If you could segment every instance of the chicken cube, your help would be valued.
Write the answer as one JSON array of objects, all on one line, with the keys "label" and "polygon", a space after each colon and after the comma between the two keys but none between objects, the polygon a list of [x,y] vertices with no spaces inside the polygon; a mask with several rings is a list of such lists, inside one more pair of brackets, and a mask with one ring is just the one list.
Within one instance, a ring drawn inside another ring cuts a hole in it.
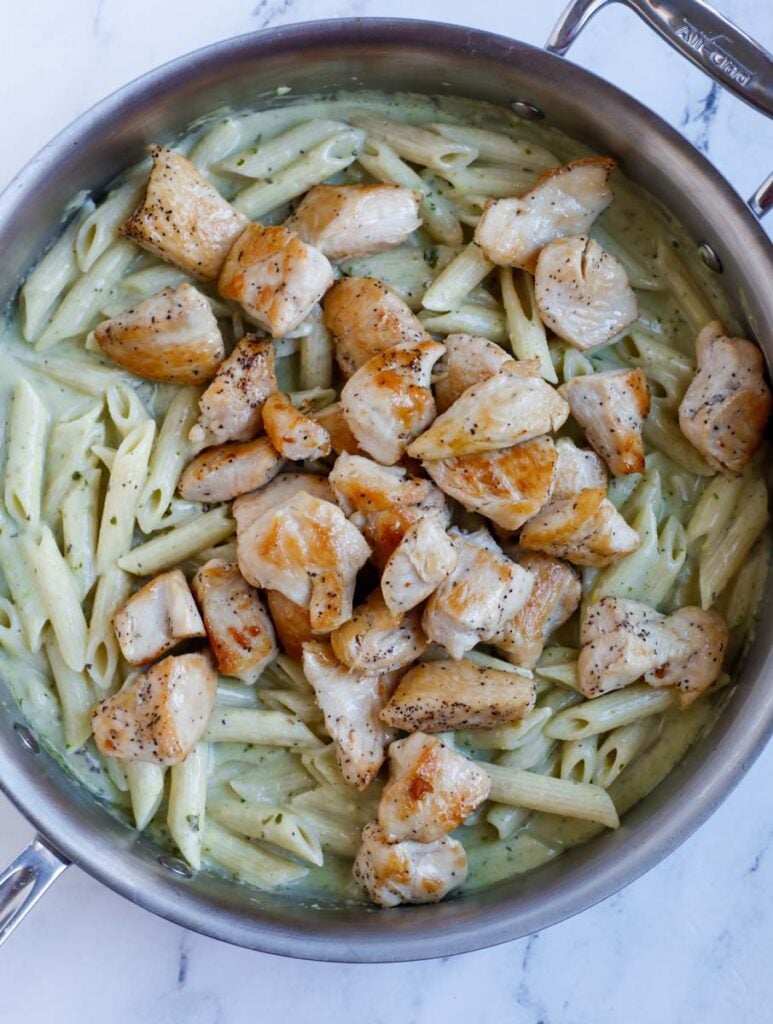
[{"label": "chicken cube", "polygon": [[337,454],[345,453],[360,455],[365,454],[359,446],[345,419],[340,402],[336,402],[315,413],[314,418],[319,425],[327,431],[333,451]]},{"label": "chicken cube", "polygon": [[429,597],[440,584],[451,575],[457,564],[457,555],[453,544],[442,524],[432,517],[424,517],[407,529],[399,543],[385,563],[381,579],[381,587],[386,605],[394,616],[404,615]]},{"label": "chicken cube", "polygon": [[679,422],[682,432],[714,468],[724,472],[739,473],[748,463],[762,443],[765,427],[771,411],[771,393],[764,376],[764,356],[754,343],[742,338],[730,338],[720,322],[714,321],[703,327],[696,340],[697,373],[690,384],[679,407]]},{"label": "chicken cube", "polygon": [[150,147],[152,166],[143,199],[137,209],[123,227],[123,233],[134,242],[197,278],[211,280],[217,277],[231,247],[245,228],[248,220],[229,204],[182,154],[163,146]]},{"label": "chicken cube", "polygon": [[366,788],[378,772],[385,758],[388,745],[394,737],[394,732],[380,720],[379,713],[387,702],[395,680],[391,675],[353,670],[337,661],[328,643],[312,642],[303,645],[303,669],[305,677],[313,688],[325,721],[325,726],[335,744],[337,763],[347,784],[362,790]]},{"label": "chicken cube", "polygon": [[402,903],[417,904],[441,901],[452,889],[464,884],[468,871],[466,852],[461,843],[446,836],[434,843],[420,843],[409,841],[393,844],[388,842],[382,829],[376,823],[370,823],[363,829],[362,842],[353,866],[353,875],[371,901],[383,907],[395,907]]},{"label": "chicken cube", "polygon": [[330,634],[332,650],[339,661],[352,669],[378,673],[398,670],[411,664],[423,654],[428,645],[421,628],[420,613],[413,611],[397,619],[385,603],[381,590],[374,590],[363,604],[355,609],[352,618]]},{"label": "chicken cube", "polygon": [[204,733],[215,703],[218,677],[210,656],[202,652],[166,657],[145,672],[129,678],[122,689],[96,706],[91,717],[95,743],[101,755],[129,761],[140,761],[166,765],[182,763]]},{"label": "chicken cube", "polygon": [[665,624],[686,647],[682,655],[672,656],[663,663],[645,674],[645,681],[653,686],[674,685],[679,692],[679,704],[683,709],[688,707],[718,680],[720,675],[728,638],[727,625],[716,611],[687,606],[666,617]]},{"label": "chicken cube", "polygon": [[535,273],[535,299],[542,321],[561,338],[582,351],[589,350],[607,343],[638,318],[637,301],[622,264],[617,258],[604,251],[596,241],[584,234],[553,240],[540,251]]},{"label": "chicken cube", "polygon": [[375,355],[357,370],[344,386],[341,393],[341,407],[347,423],[361,448],[383,465],[392,465],[401,459],[410,443],[428,427],[437,414],[430,384],[432,368],[445,351],[443,344],[431,340],[402,343]]},{"label": "chicken cube", "polygon": [[311,473],[287,472],[280,474],[266,485],[252,493],[241,495],[233,502],[232,511],[237,524],[237,536],[244,535],[251,525],[266,512],[283,506],[300,491],[324,501],[335,502],[333,491],[327,478]]},{"label": "chicken cube", "polygon": [[325,324],[335,339],[336,359],[344,375],[349,377],[374,356],[396,345],[406,343],[416,344],[430,340],[429,335],[421,322],[400,297],[383,283],[372,278],[346,277],[341,279],[327,292],[323,304]]},{"label": "chicken cube", "polygon": [[303,645],[316,639],[311,626],[311,620],[309,610],[291,601],[278,591],[268,589],[266,596],[270,613],[280,645],[287,655],[296,660],[301,661],[303,654]]},{"label": "chicken cube", "polygon": [[476,228],[474,239],[489,260],[501,266],[519,267],[534,272],[539,252],[549,243],[558,238],[586,233],[599,214],[611,203],[613,196],[607,181],[617,163],[609,157],[593,157],[577,160],[562,167],[546,171],[531,190],[520,198],[505,198],[489,202]]},{"label": "chicken cube", "polygon": [[181,476],[178,488],[180,495],[187,500],[211,503],[228,501],[265,485],[279,473],[286,461],[265,436],[252,441],[246,442],[233,442],[206,449],[194,458],[186,467]]},{"label": "chicken cube", "polygon": [[528,600],[533,583],[531,574],[507,558],[485,529],[469,535],[454,529],[450,531],[457,557],[457,567],[434,591],[426,604],[421,624],[427,637],[442,646],[457,660],[480,642],[489,640],[498,634],[505,622],[514,616]]},{"label": "chicken cube", "polygon": [[269,341],[247,336],[242,338],[218,370],[215,378],[200,398],[200,416],[190,432],[190,440],[201,448],[226,442],[252,440],[260,432],[262,421],[262,406],[268,396],[276,390],[273,346]]},{"label": "chicken cube", "polygon": [[[444,412],[469,388],[493,376],[507,367],[515,367],[515,360],[501,346],[483,337],[473,336],[461,333],[455,333],[445,337],[446,354],[436,368],[438,376],[434,383],[436,404],[439,412]],[[536,371],[532,376],[540,375],[538,367]]]},{"label": "chicken cube", "polygon": [[403,731],[442,732],[471,728],[485,728],[500,724],[520,721],[533,709],[536,697],[534,681],[512,671],[482,667],[466,659],[456,661],[439,660],[418,664],[404,675],[381,715],[382,721]]},{"label": "chicken cube", "polygon": [[382,252],[400,244],[422,224],[418,209],[421,197],[411,189],[388,184],[344,185],[326,185],[322,184],[310,189],[285,225],[332,260],[338,260]]},{"label": "chicken cube", "polygon": [[556,442],[557,457],[551,494],[551,500],[571,498],[588,489],[601,489],[606,491],[608,480],[607,472],[601,458],[593,451],[579,448],[568,438],[559,438]]},{"label": "chicken cube", "polygon": [[281,226],[269,227],[252,222],[241,234],[228,254],[218,280],[218,290],[223,297],[238,301],[249,317],[274,337],[282,337],[295,328],[306,318],[331,285],[334,278],[331,265],[322,253],[301,241],[294,233]]},{"label": "chicken cube", "polygon": [[286,458],[295,461],[326,457],[331,451],[331,439],[326,429],[313,417],[296,408],[286,394],[275,392],[265,402],[262,413],[264,428],[273,445],[280,454]]},{"label": "chicken cube", "polygon": [[201,609],[208,638],[220,672],[248,684],[254,684],[266,666],[274,660],[278,653],[273,625],[258,592],[243,579],[237,565],[213,558],[200,568],[193,580],[192,588]]},{"label": "chicken cube", "polygon": [[152,296],[134,308],[101,323],[94,329],[94,336],[101,349],[115,362],[133,374],[148,380],[187,385],[202,383],[212,378],[225,357],[223,340],[209,302],[191,284],[183,283],[174,289],[167,288]]},{"label": "chicken cube", "polygon": [[150,663],[186,639],[206,636],[205,629],[184,574],[179,570],[172,570],[157,576],[134,593],[114,615],[113,626],[120,649],[126,661],[135,666]]},{"label": "chicken cube", "polygon": [[390,842],[410,840],[432,843],[457,828],[490,794],[490,781],[486,772],[472,761],[452,749],[435,737],[416,732],[405,739],[391,743],[389,748],[390,778],[383,791],[379,806],[378,822]]},{"label": "chicken cube", "polygon": [[560,393],[569,404],[572,415],[583,430],[590,444],[605,461],[615,476],[644,472],[645,465],[642,427],[650,408],[650,393],[646,375],[641,368],[613,370],[576,377],[561,386]]}]

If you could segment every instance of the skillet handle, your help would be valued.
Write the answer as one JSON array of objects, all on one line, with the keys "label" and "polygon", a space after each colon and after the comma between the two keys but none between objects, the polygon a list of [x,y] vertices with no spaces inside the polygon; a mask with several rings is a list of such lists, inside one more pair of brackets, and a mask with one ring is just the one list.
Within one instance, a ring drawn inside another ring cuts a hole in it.
[{"label": "skillet handle", "polygon": [[[710,75],[714,81],[769,117],[773,117],[773,56],[744,32],[702,0],[570,0],[551,33],[545,49],[563,57],[596,12],[612,2],[623,3],[687,59]],[[773,184],[769,178],[749,200],[749,206],[759,219],[773,206]]]},{"label": "skillet handle", "polygon": [[39,835],[30,844],[0,876],[0,946],[9,937],[11,933],[68,865],[68,861],[46,844]]}]

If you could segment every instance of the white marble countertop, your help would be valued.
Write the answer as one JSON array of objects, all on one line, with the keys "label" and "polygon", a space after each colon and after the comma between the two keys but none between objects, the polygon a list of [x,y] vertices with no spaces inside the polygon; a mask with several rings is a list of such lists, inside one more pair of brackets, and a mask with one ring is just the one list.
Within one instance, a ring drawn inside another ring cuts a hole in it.
[{"label": "white marble countertop", "polygon": [[[0,1022],[13,1024],[88,1024],[108,1018],[112,1024],[233,1024],[260,1021],[428,1024],[504,1020],[517,1024],[651,1024],[723,1024],[767,1021],[773,1001],[773,858],[772,745],[714,817],[674,855],[627,890],[582,915],[542,933],[494,949],[446,960],[407,965],[347,966],[295,962],[239,950],[187,932],[132,906],[73,867],[64,875],[0,953]],[[473,7],[461,0],[232,0],[220,3],[184,0],[26,0],[3,6],[1,98],[6,144],[0,148],[0,186],[53,134],[103,95],[159,63],[217,39],[272,25],[322,17],[392,15],[472,24],[542,45],[565,0],[490,0]],[[772,128],[763,118],[716,88],[647,31],[631,13],[615,8],[602,12],[572,53],[573,58],[638,96],[699,146],[745,197],[773,164]],[[758,0],[714,0],[731,17],[771,48],[773,25],[759,16],[766,5]],[[32,829],[0,796],[0,864],[9,861],[29,839]]]}]

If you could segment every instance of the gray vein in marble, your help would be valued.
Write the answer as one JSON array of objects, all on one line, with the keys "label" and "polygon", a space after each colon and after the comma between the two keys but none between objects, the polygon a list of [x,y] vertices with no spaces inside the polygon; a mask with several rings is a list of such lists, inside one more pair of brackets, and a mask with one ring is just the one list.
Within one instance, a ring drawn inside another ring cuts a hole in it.
[{"label": "gray vein in marble", "polygon": [[274,2],[274,0],[261,0],[252,11],[252,16],[260,19],[258,28],[263,29],[269,27],[274,21],[284,15],[293,6],[293,0],[279,0],[279,2]]},{"label": "gray vein in marble", "polygon": [[545,1005],[532,991],[529,972],[535,950],[540,937],[540,932],[527,937],[521,965],[521,977],[517,988],[516,995],[519,1006],[535,1014],[535,1024],[550,1024],[548,1013]]},{"label": "gray vein in marble", "polygon": [[718,111],[721,92],[718,83],[712,83],[708,91],[699,104],[697,110],[693,111],[686,109],[681,120],[682,126],[688,128],[696,126],[687,133],[692,136],[692,140],[698,149],[704,153],[708,152],[712,127]]},{"label": "gray vein in marble", "polygon": [[185,986],[188,976],[190,964],[190,947],[191,935],[186,931],[182,931],[180,939],[178,955],[177,989],[182,990]]}]

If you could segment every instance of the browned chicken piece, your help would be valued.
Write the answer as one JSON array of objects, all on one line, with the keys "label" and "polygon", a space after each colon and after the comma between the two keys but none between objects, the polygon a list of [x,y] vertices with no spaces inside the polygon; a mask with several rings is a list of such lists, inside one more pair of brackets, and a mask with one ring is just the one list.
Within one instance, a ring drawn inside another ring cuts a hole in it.
[{"label": "browned chicken piece", "polygon": [[452,658],[458,659],[480,642],[492,639],[507,621],[521,609],[529,597],[533,583],[531,574],[507,558],[485,529],[473,534],[464,534],[453,528],[450,532],[457,556],[456,569],[434,590],[425,607],[422,622],[424,632],[430,640],[446,648]]},{"label": "browned chicken piece", "polygon": [[281,646],[287,655],[296,660],[300,661],[303,654],[303,644],[316,639],[312,629],[309,610],[291,601],[278,591],[268,590],[266,594],[269,610]]},{"label": "browned chicken piece", "polygon": [[325,325],[334,337],[337,361],[344,375],[349,377],[375,355],[402,343],[417,343],[429,340],[429,335],[421,322],[397,294],[381,282],[372,278],[346,277],[341,279],[327,292],[323,304]]},{"label": "browned chicken piece", "polygon": [[345,512],[362,530],[373,551],[373,557],[377,567],[382,568],[404,536],[409,527],[428,516],[444,526],[450,521],[444,494],[427,479],[409,475],[404,468],[382,466],[368,458],[344,453],[338,457],[329,477],[330,484],[337,500]]},{"label": "browned chicken piece", "polygon": [[540,251],[535,270],[535,299],[542,321],[557,335],[578,349],[585,351],[608,343],[638,317],[637,301],[621,262],[586,235],[574,235],[551,242]]},{"label": "browned chicken piece", "polygon": [[556,390],[539,377],[525,377],[518,373],[509,373],[506,369],[467,389],[453,405],[435,419],[430,428],[408,446],[408,455],[425,460],[436,460],[506,448],[558,430],[568,418],[570,408]]},{"label": "browned chicken piece", "polygon": [[428,427],[435,417],[436,411],[431,385],[431,369],[445,351],[443,344],[430,340],[404,343],[379,353],[358,369],[341,390],[341,407],[347,423],[361,448],[383,465],[393,465],[401,459],[410,443]]},{"label": "browned chicken piece", "polygon": [[542,507],[550,496],[557,456],[556,446],[550,437],[544,436],[509,448],[446,459],[424,462],[424,469],[445,493],[459,502],[468,510],[478,512],[506,530],[517,530]]},{"label": "browned chicken piece", "polygon": [[422,731],[432,733],[471,728],[487,728],[498,724],[520,721],[533,709],[536,697],[535,685],[533,681],[512,671],[483,667],[463,658],[458,661],[431,661],[417,665],[404,675],[380,716],[384,722],[406,732]]},{"label": "browned chicken piece", "polygon": [[238,301],[249,317],[274,337],[282,337],[295,328],[306,318],[334,281],[333,269],[326,257],[315,248],[304,243],[292,232],[281,226],[266,226],[252,222],[241,234],[228,254],[218,280],[218,290],[223,297]]},{"label": "browned chicken piece", "polygon": [[680,659],[686,655],[686,646],[668,626],[667,618],[643,603],[619,598],[608,597],[586,609],[581,629],[582,648],[578,660],[578,675],[581,693],[589,699],[624,687],[672,659]]},{"label": "browned chicken piece", "polygon": [[[444,412],[469,388],[487,379],[506,367],[515,367],[515,360],[501,346],[485,338],[456,332],[445,337],[446,354],[436,368],[437,374],[434,385],[436,403],[439,412]],[[529,360],[532,376],[539,376],[539,365],[533,368]]]},{"label": "browned chicken piece", "polygon": [[679,407],[679,421],[682,432],[714,468],[724,472],[739,473],[760,447],[771,408],[771,393],[764,376],[764,357],[757,345],[743,338],[730,338],[718,320],[705,325],[698,335],[695,345],[698,371],[689,386]]},{"label": "browned chicken piece", "polygon": [[433,843],[404,842],[392,844],[388,842],[382,829],[375,823],[370,823],[362,831],[362,843],[353,865],[353,876],[373,903],[387,908],[405,904],[437,903],[466,880],[468,869],[466,853],[461,843],[447,836]]},{"label": "browned chicken piece", "polygon": [[362,535],[337,506],[300,491],[282,506],[265,512],[243,532],[237,527],[237,554],[240,569],[246,580],[254,586],[277,590],[296,604],[309,608],[313,631],[320,633],[329,633],[351,617],[353,597],[357,574],[368,558],[370,549]]},{"label": "browned chicken piece", "polygon": [[381,578],[381,587],[386,605],[394,615],[403,615],[424,601],[456,569],[457,559],[455,548],[443,525],[433,517],[424,517],[408,528],[397,546],[387,560]]},{"label": "browned chicken piece", "polygon": [[233,442],[206,449],[194,458],[183,471],[178,487],[179,495],[188,500],[210,503],[227,501],[264,486],[278,474],[286,460],[278,453],[268,438],[260,437],[254,441],[244,442]]},{"label": "browned chicken piece", "polygon": [[345,453],[361,455],[365,454],[359,446],[344,417],[340,402],[336,402],[315,413],[314,418],[318,424],[326,430],[329,436],[333,451],[337,454]]},{"label": "browned chicken piece", "polygon": [[185,575],[178,569],[160,574],[134,593],[114,615],[113,625],[119,646],[126,661],[135,666],[152,662],[184,640],[207,635]]},{"label": "browned chicken piece", "polygon": [[149,149],[153,161],[144,196],[139,206],[123,227],[123,233],[137,244],[199,279],[213,279],[217,277],[231,247],[248,223],[246,218],[232,207],[182,154],[163,146],[154,146]]},{"label": "browned chicken piece", "polygon": [[296,408],[286,394],[275,392],[265,401],[262,412],[264,428],[275,449],[284,457],[293,461],[322,458],[331,452],[331,439],[326,429],[313,417]]},{"label": "browned chicken piece", "polygon": [[300,238],[314,246],[332,260],[368,255],[384,251],[402,243],[422,222],[417,213],[421,196],[411,189],[388,184],[368,184],[364,185],[318,185],[309,190],[291,217],[285,222],[285,226],[297,233]]},{"label": "browned chicken piece", "polygon": [[190,440],[201,448],[230,441],[244,441],[253,439],[260,431],[262,423],[262,406],[268,396],[276,390],[273,344],[269,341],[246,335],[236,346],[219,368],[215,378],[200,398],[200,414],[197,422],[190,430]]},{"label": "browned chicken piece", "polygon": [[220,672],[249,684],[255,683],[265,667],[275,659],[278,653],[273,625],[258,592],[243,579],[237,566],[215,558],[204,564],[193,579],[192,588],[201,609],[208,638]]},{"label": "browned chicken piece", "polygon": [[211,657],[203,652],[166,657],[145,672],[131,677],[120,691],[97,705],[92,712],[91,720],[96,747],[103,756],[168,765],[183,762],[203,734],[214,706],[217,688],[217,675]]},{"label": "browned chicken piece", "polygon": [[522,548],[531,551],[537,551],[567,560],[577,565],[602,567],[608,565],[638,549],[642,538],[628,524],[607,498],[605,488],[589,488],[570,498],[552,500],[523,526],[519,539]]},{"label": "browned chicken piece", "polygon": [[426,650],[428,643],[421,629],[420,614],[414,611],[398,618],[388,609],[380,589],[372,592],[363,604],[355,608],[352,618],[329,635],[333,652],[340,662],[352,669],[378,673],[396,671],[409,665],[420,657]]},{"label": "browned chicken piece", "polygon": [[506,198],[493,201],[488,204],[476,228],[474,239],[489,260],[501,266],[519,267],[533,272],[540,252],[550,241],[570,235],[586,234],[596,217],[612,202],[613,195],[608,185],[608,178],[617,165],[610,157],[591,157],[577,160],[562,167],[546,171],[531,190],[520,198]]},{"label": "browned chicken piece", "polygon": [[237,537],[244,534],[252,524],[266,512],[284,505],[299,492],[303,491],[321,500],[335,502],[335,498],[327,478],[309,473],[287,472],[278,475],[267,485],[249,494],[245,494],[235,499],[232,510],[237,526]]},{"label": "browned chicken piece", "polygon": [[394,685],[394,676],[353,670],[336,660],[329,644],[317,642],[303,644],[303,669],[305,677],[313,688],[328,731],[335,744],[338,765],[347,784],[362,790],[366,788],[378,772],[385,758],[388,745],[394,737],[394,732],[379,719],[379,713],[386,703]]},{"label": "browned chicken piece", "polygon": [[417,732],[405,739],[391,743],[389,750],[390,777],[380,800],[378,816],[379,824],[390,841],[414,840],[421,842],[434,842],[455,829],[489,796],[491,780],[483,769],[436,738]]},{"label": "browned chicken piece", "polygon": [[191,284],[183,283],[174,289],[167,288],[152,296],[134,308],[99,324],[93,335],[103,351],[115,362],[132,373],[145,379],[183,385],[202,383],[212,378],[225,357],[225,351],[218,325],[208,301]]},{"label": "browned chicken piece", "polygon": [[578,607],[582,596],[581,584],[577,574],[572,568],[559,560],[545,555],[533,553],[520,553],[517,559],[518,564],[533,574],[534,582],[530,596],[523,608],[511,619],[507,621],[492,642],[503,652],[508,661],[531,670],[537,663],[547,640],[551,634],[568,620]]},{"label": "browned chicken piece", "polygon": [[687,606],[666,617],[665,624],[686,649],[680,656],[672,656],[665,662],[645,674],[645,681],[652,686],[674,685],[679,692],[679,703],[681,708],[687,708],[717,681],[721,673],[728,637],[727,625],[716,611]]},{"label": "browned chicken piece", "polygon": [[572,497],[587,489],[606,489],[608,480],[607,473],[602,459],[594,452],[588,449],[580,449],[569,438],[559,438],[556,442],[557,457],[551,494],[551,499],[555,500]]},{"label": "browned chicken piece", "polygon": [[644,472],[645,465],[642,427],[650,408],[650,393],[646,375],[642,369],[614,370],[574,377],[558,389],[569,404],[572,415],[583,430],[590,444],[605,461],[615,476]]}]

